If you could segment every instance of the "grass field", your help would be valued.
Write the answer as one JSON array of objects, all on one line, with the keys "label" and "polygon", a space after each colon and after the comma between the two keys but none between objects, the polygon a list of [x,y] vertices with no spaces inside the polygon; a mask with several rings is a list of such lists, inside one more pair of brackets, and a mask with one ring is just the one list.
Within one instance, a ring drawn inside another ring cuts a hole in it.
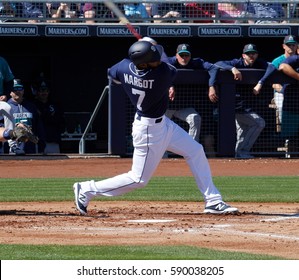
[{"label": "grass field", "polygon": [[[252,255],[250,254],[226,252],[185,246],[156,246],[75,246],[49,245],[45,246],[37,245],[16,245],[4,244],[0,242],[0,259],[4,260],[23,259],[41,259],[45,260],[60,259],[146,259],[175,259],[197,259],[216,260],[227,259],[242,260],[277,259],[279,258],[263,255]],[[298,181],[298,177],[286,176],[288,177],[214,177],[214,181],[227,201],[234,202],[279,202],[288,203],[299,202]],[[83,181],[85,178],[66,178],[64,179],[0,179],[0,202],[14,202],[49,201],[73,201],[73,194],[71,186],[77,180]],[[105,200],[166,201],[202,201],[202,197],[198,191],[193,178],[191,177],[154,177],[146,188],[140,189],[120,197],[108,198],[99,199],[105,201]]]}]

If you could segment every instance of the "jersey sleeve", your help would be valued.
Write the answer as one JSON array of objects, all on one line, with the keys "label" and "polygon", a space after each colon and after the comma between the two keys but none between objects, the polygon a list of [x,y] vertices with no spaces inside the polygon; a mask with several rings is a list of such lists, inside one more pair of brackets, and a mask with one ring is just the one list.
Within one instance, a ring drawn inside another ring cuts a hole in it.
[{"label": "jersey sleeve", "polygon": [[231,71],[232,69],[233,68],[238,66],[238,60],[236,59],[232,59],[234,60],[220,61],[216,62],[214,65],[220,69],[222,70],[226,70]]},{"label": "jersey sleeve", "polygon": [[121,67],[122,63],[125,60],[121,61],[114,65],[110,68],[108,70],[108,79],[112,82],[117,84],[121,84],[121,82],[120,78],[118,74],[119,72],[119,68]]},{"label": "jersey sleeve", "polygon": [[1,69],[2,77],[4,81],[5,82],[6,82],[10,81],[14,79],[14,76],[7,62],[4,58],[1,57],[0,60]]}]

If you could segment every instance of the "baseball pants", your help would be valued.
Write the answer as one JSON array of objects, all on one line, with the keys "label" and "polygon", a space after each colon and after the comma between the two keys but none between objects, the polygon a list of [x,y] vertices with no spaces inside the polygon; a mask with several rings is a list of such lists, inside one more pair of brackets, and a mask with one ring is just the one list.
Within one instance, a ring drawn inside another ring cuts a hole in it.
[{"label": "baseball pants", "polygon": [[97,196],[118,196],[134,190],[135,189],[145,187],[154,173],[160,162],[165,151],[167,150],[180,155],[184,157],[193,174],[198,188],[203,196],[207,206],[213,205],[222,201],[221,195],[212,180],[209,164],[204,152],[202,145],[192,139],[186,131],[172,121],[166,116],[156,119],[151,119],[142,117],[134,120],[132,132],[134,149],[132,166],[129,172],[107,179],[100,181],[89,181],[81,183],[81,188],[84,193],[88,192],[90,197]]},{"label": "baseball pants", "polygon": [[235,151],[236,155],[247,154],[248,154],[265,126],[265,122],[264,119],[254,112],[251,112],[247,113],[236,113],[235,118],[237,137],[236,145],[235,147]]},{"label": "baseball pants", "polygon": [[183,121],[187,122],[189,126],[189,130],[188,132],[191,137],[198,142],[199,142],[200,133],[201,125],[201,117],[198,113],[194,108],[183,108],[185,109],[175,110],[167,110],[165,114],[168,118],[172,119],[173,116]]}]

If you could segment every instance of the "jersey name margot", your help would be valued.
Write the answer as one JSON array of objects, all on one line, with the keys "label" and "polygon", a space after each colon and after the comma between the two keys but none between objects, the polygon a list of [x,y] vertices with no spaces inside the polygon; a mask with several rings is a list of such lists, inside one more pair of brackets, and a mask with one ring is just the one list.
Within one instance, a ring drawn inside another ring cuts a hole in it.
[{"label": "jersey name margot", "polygon": [[124,73],[124,82],[128,84],[142,88],[152,89],[154,80],[145,80],[135,77],[132,75],[131,75]]}]

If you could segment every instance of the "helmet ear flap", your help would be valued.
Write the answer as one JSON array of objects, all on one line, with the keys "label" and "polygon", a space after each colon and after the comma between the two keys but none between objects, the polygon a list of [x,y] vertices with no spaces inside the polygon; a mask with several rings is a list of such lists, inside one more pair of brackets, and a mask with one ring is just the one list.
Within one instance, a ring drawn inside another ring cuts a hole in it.
[{"label": "helmet ear flap", "polygon": [[153,62],[160,61],[161,56],[159,51],[158,50],[154,45],[149,42],[145,41],[136,41],[129,49],[129,50],[128,54],[133,63],[136,65]]}]

